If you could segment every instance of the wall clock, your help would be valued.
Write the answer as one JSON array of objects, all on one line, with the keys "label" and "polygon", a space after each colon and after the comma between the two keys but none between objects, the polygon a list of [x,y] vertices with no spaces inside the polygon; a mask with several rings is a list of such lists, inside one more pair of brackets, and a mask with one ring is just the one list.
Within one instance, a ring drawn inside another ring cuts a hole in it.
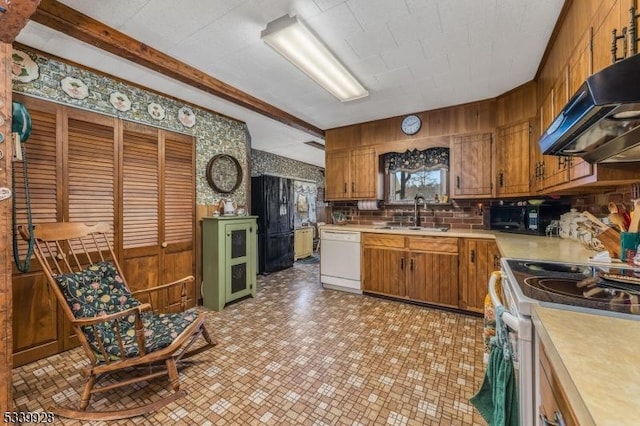
[{"label": "wall clock", "polygon": [[401,125],[401,129],[405,134],[410,135],[414,135],[420,130],[421,126],[421,118],[416,115],[407,115],[402,121]]}]

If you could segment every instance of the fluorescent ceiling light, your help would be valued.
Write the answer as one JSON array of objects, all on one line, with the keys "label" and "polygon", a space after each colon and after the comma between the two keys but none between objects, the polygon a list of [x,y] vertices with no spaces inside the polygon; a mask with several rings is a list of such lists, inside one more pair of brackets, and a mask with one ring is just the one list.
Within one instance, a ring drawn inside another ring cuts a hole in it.
[{"label": "fluorescent ceiling light", "polygon": [[368,92],[315,35],[294,16],[285,15],[267,24],[261,35],[262,40],[324,88],[343,102],[354,100],[368,96]]}]

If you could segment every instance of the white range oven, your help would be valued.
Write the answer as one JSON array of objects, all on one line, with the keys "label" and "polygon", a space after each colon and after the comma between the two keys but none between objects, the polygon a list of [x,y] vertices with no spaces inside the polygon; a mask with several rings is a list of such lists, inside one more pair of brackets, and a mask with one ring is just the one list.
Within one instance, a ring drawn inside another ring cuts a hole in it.
[{"label": "white range oven", "polygon": [[494,308],[499,305],[504,305],[505,309],[502,319],[510,330],[510,336],[514,350],[514,366],[517,370],[516,379],[519,397],[520,417],[520,426],[532,426],[540,420],[541,424],[548,424],[538,411],[540,403],[538,385],[539,373],[538,369],[539,349],[531,318],[532,308],[536,303],[543,306],[636,320],[640,320],[640,270],[625,265],[604,267],[585,264],[573,264],[557,262],[520,259],[501,258],[502,283],[501,288],[502,298],[496,288],[497,276],[492,274],[489,284],[489,292]]}]

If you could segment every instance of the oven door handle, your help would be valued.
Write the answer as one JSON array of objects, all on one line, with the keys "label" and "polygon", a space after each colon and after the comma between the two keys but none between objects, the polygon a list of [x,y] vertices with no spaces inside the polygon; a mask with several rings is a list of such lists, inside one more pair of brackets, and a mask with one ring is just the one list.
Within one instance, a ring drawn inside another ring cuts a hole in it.
[{"label": "oven door handle", "polygon": [[[495,312],[498,307],[503,305],[497,293],[496,288],[498,280],[501,280],[501,271],[494,271],[491,275],[488,288],[491,301]],[[505,310],[501,317],[502,321],[510,328],[516,332],[519,332],[519,322],[517,317]]]}]

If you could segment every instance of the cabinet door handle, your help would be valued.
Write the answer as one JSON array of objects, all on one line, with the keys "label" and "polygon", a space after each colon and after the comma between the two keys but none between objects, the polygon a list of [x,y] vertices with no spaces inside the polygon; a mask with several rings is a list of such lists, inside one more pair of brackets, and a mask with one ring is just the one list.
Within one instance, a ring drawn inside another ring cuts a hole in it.
[{"label": "cabinet door handle", "polygon": [[410,271],[413,271],[414,269],[414,258],[411,258],[410,261]]},{"label": "cabinet door handle", "polygon": [[456,185],[457,189],[460,189],[460,177],[458,176],[456,176]]},{"label": "cabinet door handle", "polygon": [[554,420],[556,421],[552,421],[547,418],[545,414],[541,413],[540,412],[539,418],[540,416],[540,422],[541,426],[566,426],[566,424],[561,413],[559,411],[555,411],[554,414]]},{"label": "cabinet door handle", "polygon": [[470,259],[471,263],[475,263],[475,251],[473,248],[470,253]]},{"label": "cabinet door handle", "polygon": [[352,192],[355,192],[355,184],[353,181],[351,187]]},{"label": "cabinet door handle", "polygon": [[347,184],[345,181],[344,186],[344,193],[347,193]]},{"label": "cabinet door handle", "polygon": [[400,259],[400,262],[401,270],[404,270],[404,259],[405,261],[404,257]]}]

